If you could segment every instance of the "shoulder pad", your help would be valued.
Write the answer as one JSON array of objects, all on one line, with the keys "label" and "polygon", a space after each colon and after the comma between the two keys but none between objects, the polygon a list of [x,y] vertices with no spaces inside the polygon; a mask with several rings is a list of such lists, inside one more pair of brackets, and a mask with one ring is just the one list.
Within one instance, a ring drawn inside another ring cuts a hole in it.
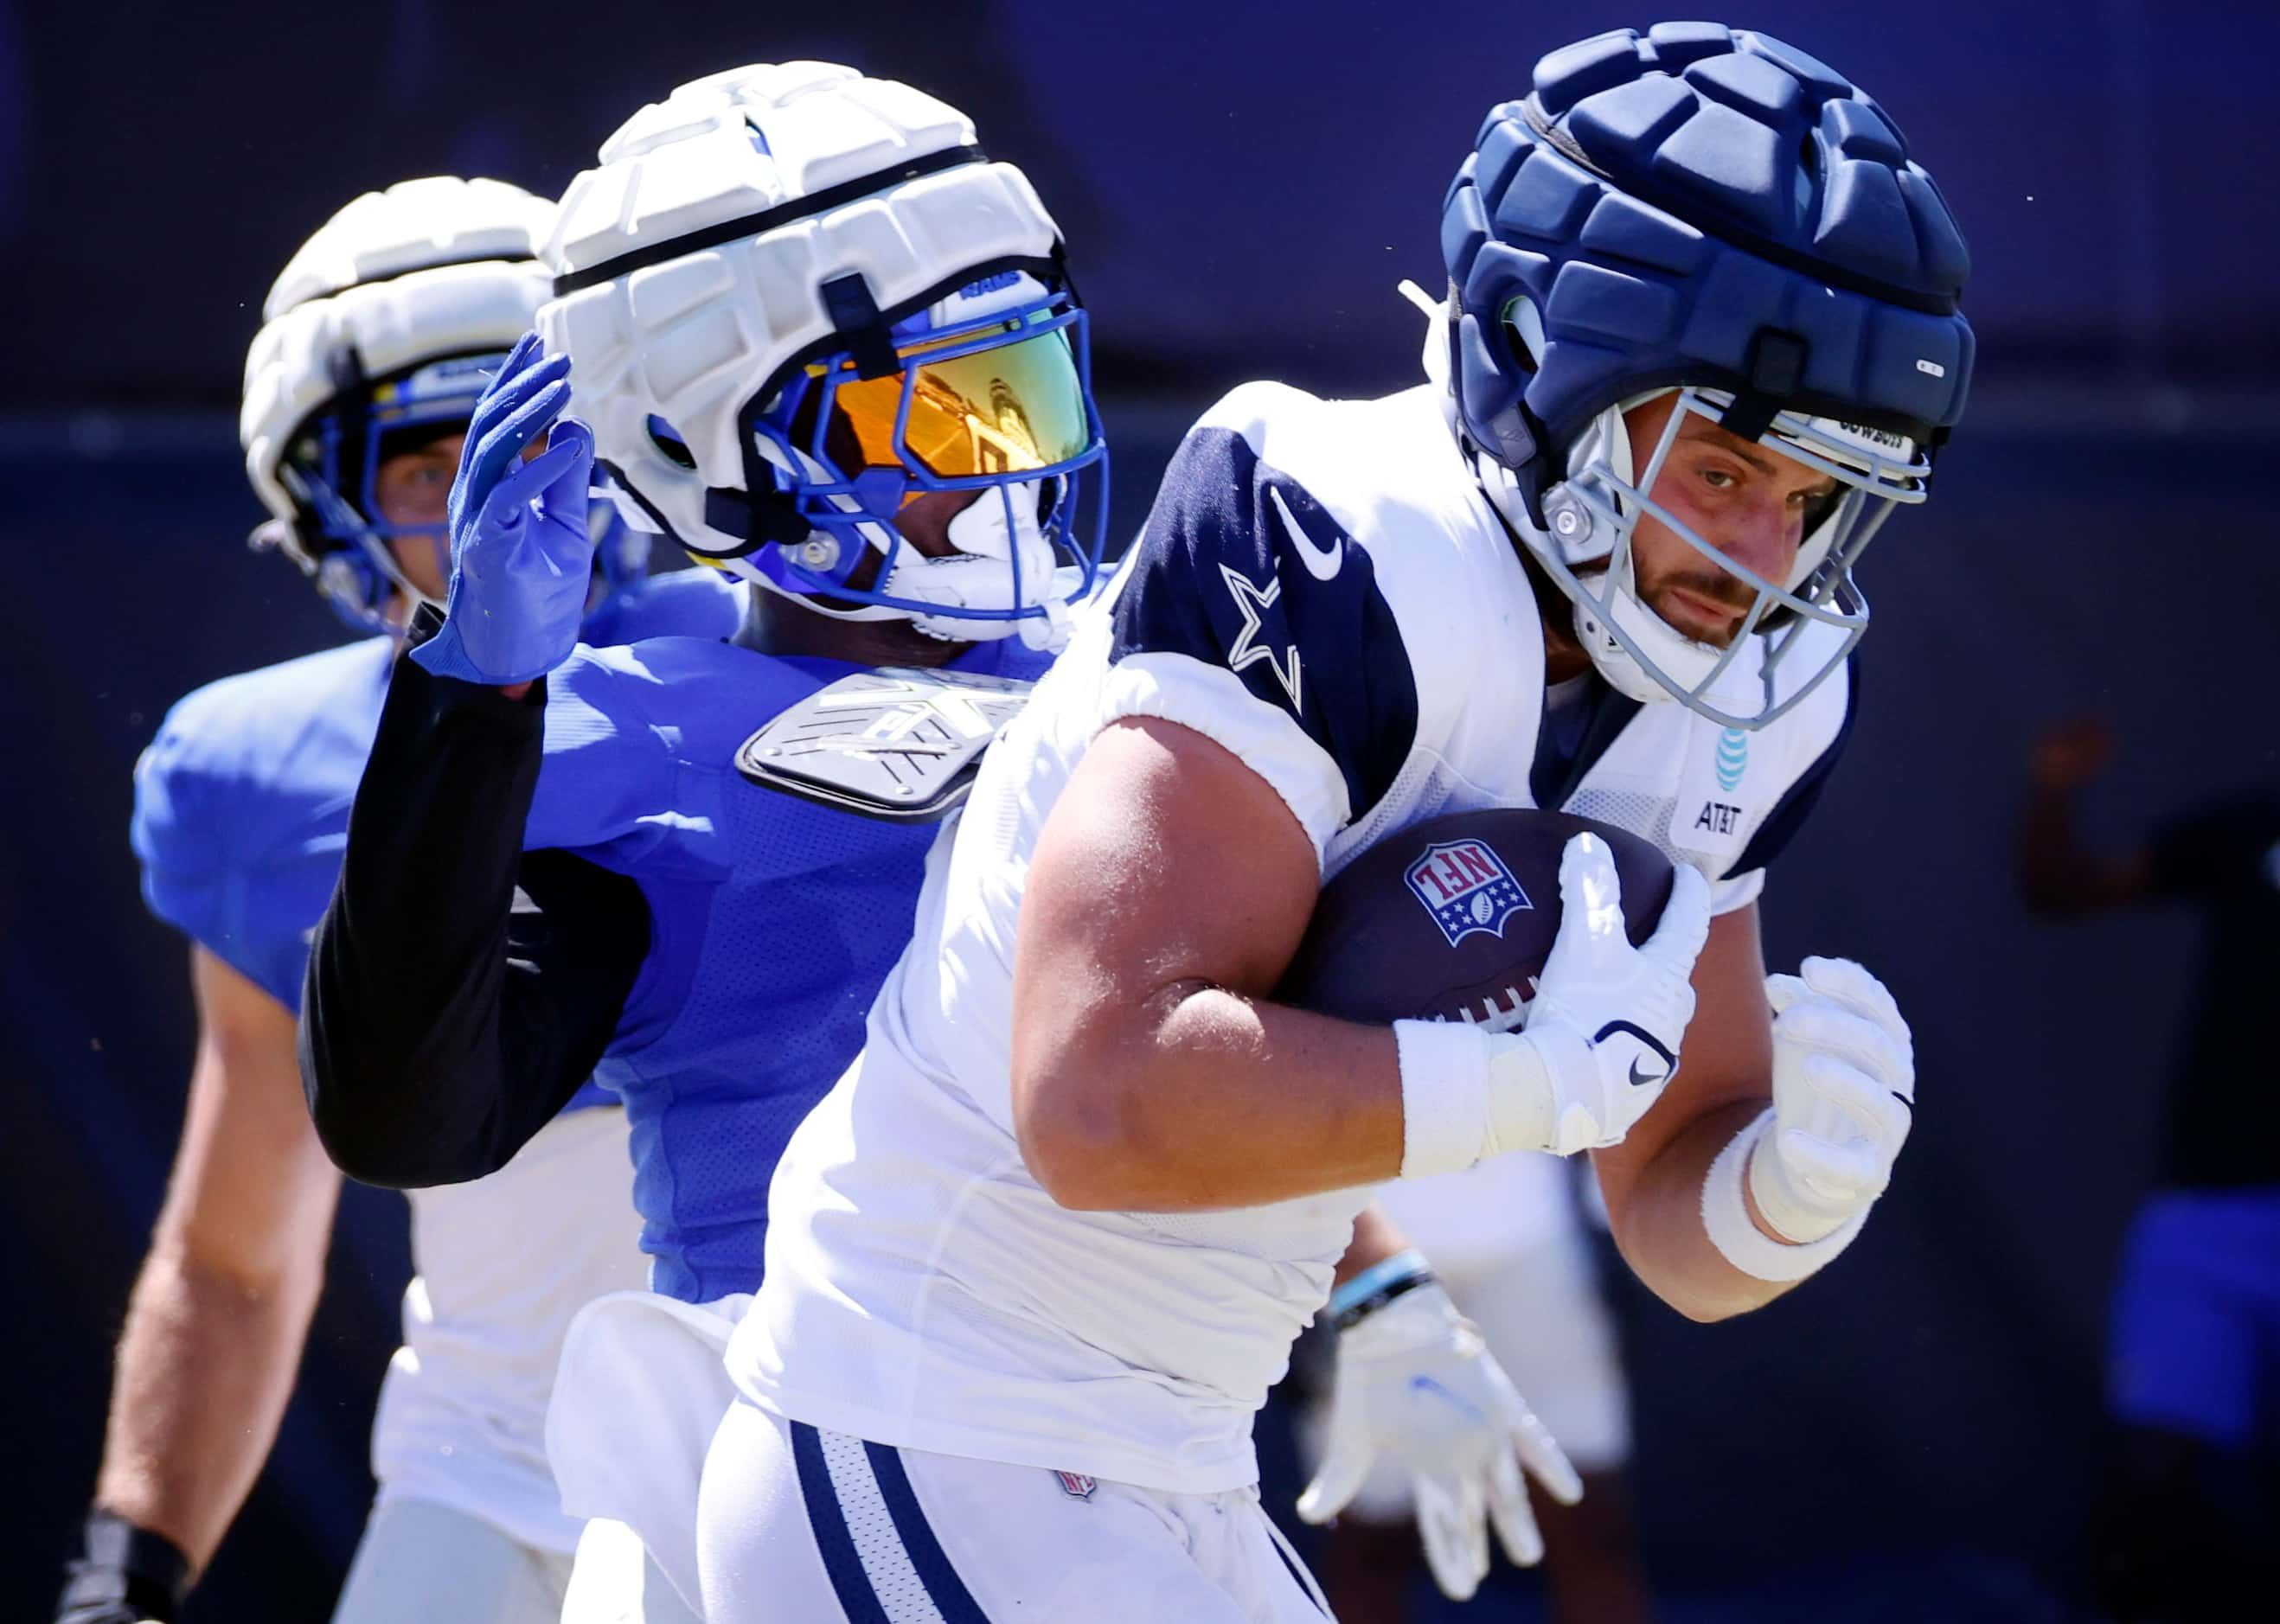
[{"label": "shoulder pad", "polygon": [[596,647],[628,644],[655,638],[680,635],[710,639],[733,637],[742,618],[745,598],[741,586],[711,568],[695,567],[665,572],[619,591],[596,608],[581,628],[580,641]]},{"label": "shoulder pad", "polygon": [[736,754],[736,765],[742,776],[757,784],[864,816],[895,821],[938,820],[966,799],[984,750],[1027,701],[1032,682],[952,671],[889,667],[843,677],[790,706],[747,739]]}]

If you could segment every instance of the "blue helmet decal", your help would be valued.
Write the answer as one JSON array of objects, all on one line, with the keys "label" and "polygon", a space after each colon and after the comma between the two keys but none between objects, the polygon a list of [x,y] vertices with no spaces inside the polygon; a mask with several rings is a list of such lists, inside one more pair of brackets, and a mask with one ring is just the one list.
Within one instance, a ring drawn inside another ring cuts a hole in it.
[{"label": "blue helmet decal", "polygon": [[[1533,512],[1567,447],[1610,404],[1657,388],[1689,383],[1732,394],[1730,425],[1752,438],[1782,410],[1874,426],[1936,446],[1961,414],[1972,365],[1974,335],[1956,306],[1969,265],[1963,242],[1931,178],[1907,158],[1905,137],[1876,103],[1815,58],[1762,35],[1689,22],[1613,32],[1552,52],[1536,65],[1531,95],[1492,110],[1445,198],[1441,238],[1452,293],[1451,373],[1462,426],[1479,448],[1515,471]],[[1531,305],[1542,353],[1524,352],[1514,303]]]}]

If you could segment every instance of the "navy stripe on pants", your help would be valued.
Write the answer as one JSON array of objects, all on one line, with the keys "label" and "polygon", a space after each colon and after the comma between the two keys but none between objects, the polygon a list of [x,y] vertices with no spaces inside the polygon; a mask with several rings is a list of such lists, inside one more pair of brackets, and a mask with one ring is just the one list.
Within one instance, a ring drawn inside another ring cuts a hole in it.
[{"label": "navy stripe on pants", "polygon": [[[812,1530],[837,1599],[851,1624],[895,1624],[874,1589],[857,1550],[816,1428],[793,1420],[790,1424],[797,1471]],[[866,1441],[864,1454],[904,1551],[934,1607],[947,1624],[989,1624],[989,1620],[962,1582],[925,1518],[897,1450]]]}]

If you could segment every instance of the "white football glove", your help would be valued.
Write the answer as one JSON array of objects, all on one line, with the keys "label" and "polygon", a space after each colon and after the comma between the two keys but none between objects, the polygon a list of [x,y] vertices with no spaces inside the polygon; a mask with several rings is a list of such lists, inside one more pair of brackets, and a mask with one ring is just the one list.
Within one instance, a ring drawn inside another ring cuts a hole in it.
[{"label": "white football glove", "polygon": [[1751,1194],[1763,1220],[1783,1236],[1802,1244],[1820,1240],[1844,1227],[1883,1192],[1912,1121],[1914,1081],[1911,1034],[1890,992],[1864,966],[1846,959],[1806,958],[1798,976],[1777,974],[1767,978],[1767,993],[1774,1012],[1773,1128],[1753,1148],[1749,1173]]},{"label": "white football glove", "polygon": [[1317,1524],[1330,1520],[1355,1497],[1380,1453],[1390,1454],[1410,1472],[1419,1528],[1433,1577],[1444,1594],[1460,1601],[1472,1597],[1489,1566],[1486,1525],[1491,1520],[1512,1561],[1530,1566],[1544,1552],[1520,1470],[1521,1463],[1564,1505],[1581,1498],[1583,1484],[1560,1448],[1525,1403],[1471,1322],[1461,1316],[1440,1284],[1428,1280],[1369,1312],[1339,1333],[1329,1438],[1321,1467],[1297,1503],[1301,1519]]},{"label": "white football glove", "polygon": [[1496,1036],[1490,1064],[1489,1154],[1517,1149],[1547,1150],[1560,1156],[1618,1143],[1657,1100],[1678,1069],[1680,1043],[1696,1004],[1690,976],[1707,936],[1710,893],[1702,874],[1689,864],[1678,864],[1670,897],[1652,936],[1635,949],[1627,938],[1614,863],[1604,841],[1581,834],[1567,843],[1560,867],[1562,918],[1521,1035]]}]

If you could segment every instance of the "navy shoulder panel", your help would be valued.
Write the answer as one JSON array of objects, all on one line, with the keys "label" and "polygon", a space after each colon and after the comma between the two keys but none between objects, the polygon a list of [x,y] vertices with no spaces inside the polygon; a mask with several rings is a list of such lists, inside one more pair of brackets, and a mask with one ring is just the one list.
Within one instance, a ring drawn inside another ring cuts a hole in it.
[{"label": "navy shoulder panel", "polygon": [[1846,688],[1845,716],[1834,738],[1788,789],[1727,873],[1737,876],[1768,866],[1785,848],[1811,813],[1846,746],[1858,712],[1860,677],[1858,652],[1847,657],[1845,676]]},{"label": "navy shoulder panel", "polygon": [[1140,541],[1139,556],[1115,605],[1113,661],[1140,653],[1177,653],[1231,670],[1258,701],[1282,708],[1335,761],[1346,782],[1352,817],[1358,819],[1389,789],[1414,743],[1419,720],[1415,679],[1393,613],[1378,588],[1369,555],[1300,484],[1259,458],[1241,434],[1207,426],[1190,432],[1170,465]]}]

